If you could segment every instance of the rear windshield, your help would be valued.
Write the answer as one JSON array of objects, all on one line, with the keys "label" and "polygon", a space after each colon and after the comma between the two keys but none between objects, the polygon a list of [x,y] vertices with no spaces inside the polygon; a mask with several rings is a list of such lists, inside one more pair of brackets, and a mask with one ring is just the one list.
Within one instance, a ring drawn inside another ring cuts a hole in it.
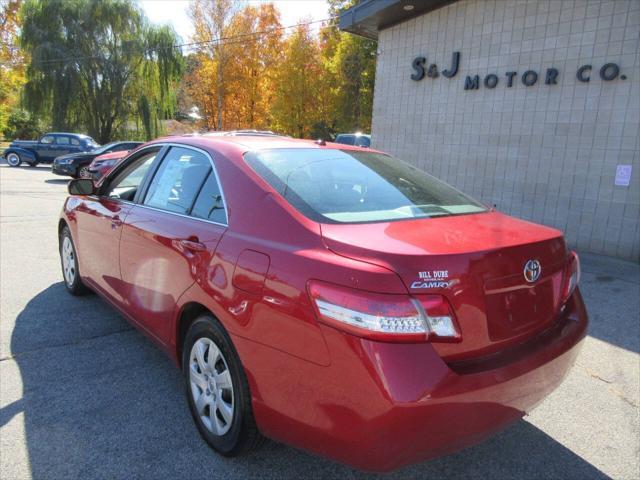
[{"label": "rear windshield", "polygon": [[322,223],[359,223],[448,216],[483,212],[487,209],[474,200],[434,177],[402,161],[381,153],[326,149],[272,149],[245,153],[245,159],[254,170],[294,207],[310,219]]}]

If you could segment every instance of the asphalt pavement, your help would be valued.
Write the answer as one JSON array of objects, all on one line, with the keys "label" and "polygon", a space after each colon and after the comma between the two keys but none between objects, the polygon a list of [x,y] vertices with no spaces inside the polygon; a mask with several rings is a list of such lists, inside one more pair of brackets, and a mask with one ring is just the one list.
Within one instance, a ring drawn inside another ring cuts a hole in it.
[{"label": "asphalt pavement", "polygon": [[[0,479],[145,478],[233,479],[238,478],[341,478],[354,479],[375,477],[272,441],[257,452],[237,459],[220,458],[202,442],[188,412],[179,372],[167,357],[94,294],[74,299],[63,288],[57,249],[57,219],[66,191],[66,180],[52,175],[48,167],[12,169],[3,164],[0,168]],[[640,265],[604,257],[582,254],[582,290],[591,318],[590,334],[575,365],[564,384],[527,417],[482,444],[448,456],[382,476],[389,479],[424,478],[534,479],[543,478],[583,479],[608,478],[640,479]]]}]

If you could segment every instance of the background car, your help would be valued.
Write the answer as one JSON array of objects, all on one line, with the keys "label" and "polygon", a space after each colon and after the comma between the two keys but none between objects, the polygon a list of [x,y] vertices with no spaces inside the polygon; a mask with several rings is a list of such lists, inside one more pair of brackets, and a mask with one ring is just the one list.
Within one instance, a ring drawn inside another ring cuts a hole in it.
[{"label": "background car", "polygon": [[89,166],[96,157],[105,154],[115,152],[127,152],[141,145],[144,142],[126,141],[115,141],[102,146],[90,152],[86,152],[63,155],[55,158],[52,167],[52,172],[57,175],[70,176],[76,178],[91,178]]},{"label": "background car", "polygon": [[126,150],[127,151],[118,151],[104,154],[97,157],[93,160],[89,166],[89,172],[94,180],[99,180],[112,170],[123,158],[127,156],[130,151]]},{"label": "background car", "polygon": [[371,143],[371,136],[367,134],[358,132],[351,134],[338,134],[333,142],[337,143],[362,147],[370,147]]},{"label": "background car", "polygon": [[10,167],[17,167],[23,162],[35,167],[38,163],[52,163],[55,158],[62,155],[93,151],[100,146],[92,138],[86,135],[70,133],[58,133],[54,132],[45,134],[36,141],[29,141],[17,140],[13,141],[7,149],[3,152],[3,156]]},{"label": "background car", "polygon": [[188,404],[199,432],[215,450],[226,456],[241,454],[260,444],[261,434],[367,470],[385,471],[453,451],[474,443],[521,418],[561,383],[575,360],[589,320],[578,287],[580,273],[578,257],[568,249],[560,231],[510,217],[485,206],[411,165],[374,150],[330,143],[264,136],[202,136],[161,139],[146,144],[125,158],[98,186],[88,179],[73,180],[58,226],[64,283],[70,294],[96,291],[181,365]]}]

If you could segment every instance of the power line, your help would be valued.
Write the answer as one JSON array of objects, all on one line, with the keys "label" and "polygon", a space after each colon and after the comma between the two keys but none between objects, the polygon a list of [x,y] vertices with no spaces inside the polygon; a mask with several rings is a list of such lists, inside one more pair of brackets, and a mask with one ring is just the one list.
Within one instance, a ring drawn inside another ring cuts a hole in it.
[{"label": "power line", "polygon": [[[327,18],[285,26],[281,26],[262,31],[217,38],[204,41],[176,44],[165,47],[152,48],[144,50],[142,54],[148,54],[173,49],[181,49],[185,48],[188,50],[197,49],[198,47],[207,45],[218,46],[247,43],[253,41],[253,37],[263,36],[279,32],[284,30],[326,22],[336,19],[337,17],[331,17]],[[39,60],[32,60],[31,64],[46,65],[56,63],[72,63],[84,60],[102,60],[103,56],[86,56]],[[14,49],[19,49],[18,46],[6,44],[7,47]],[[327,25],[328,28],[334,28],[336,25]],[[23,61],[23,65],[30,64]]]}]

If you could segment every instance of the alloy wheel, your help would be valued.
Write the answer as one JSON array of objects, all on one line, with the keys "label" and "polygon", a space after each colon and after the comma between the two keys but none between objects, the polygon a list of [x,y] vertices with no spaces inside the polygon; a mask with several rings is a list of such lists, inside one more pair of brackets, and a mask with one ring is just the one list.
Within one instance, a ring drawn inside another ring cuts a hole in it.
[{"label": "alloy wheel", "polygon": [[227,433],[232,425],[234,414],[234,391],[231,376],[226,359],[216,344],[210,338],[202,337],[195,342],[190,352],[189,371],[190,390],[198,416],[205,428],[215,435],[221,436]]},{"label": "alloy wheel", "polygon": [[73,284],[75,279],[76,271],[75,260],[75,256],[72,243],[69,237],[65,236],[63,240],[62,249],[61,253],[62,257],[63,270],[65,281],[70,288]]}]

